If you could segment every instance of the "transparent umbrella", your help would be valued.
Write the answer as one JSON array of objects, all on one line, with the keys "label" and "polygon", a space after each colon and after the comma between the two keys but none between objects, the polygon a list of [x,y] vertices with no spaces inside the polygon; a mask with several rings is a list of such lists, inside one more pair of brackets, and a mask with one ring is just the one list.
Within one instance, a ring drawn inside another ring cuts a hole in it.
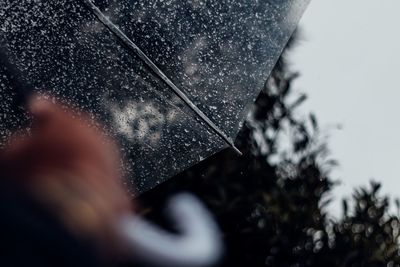
[{"label": "transparent umbrella", "polygon": [[191,1],[169,0],[59,0],[55,1],[35,0],[2,0],[0,4],[0,43],[1,57],[0,80],[1,101],[0,112],[0,136],[4,141],[11,132],[26,122],[18,101],[28,94],[38,92],[65,99],[72,105],[89,112],[102,121],[109,133],[119,140],[124,157],[128,188],[132,193],[143,192],[196,163],[229,146],[240,154],[234,145],[234,140],[249,110],[294,30],[309,0],[197,0]]}]

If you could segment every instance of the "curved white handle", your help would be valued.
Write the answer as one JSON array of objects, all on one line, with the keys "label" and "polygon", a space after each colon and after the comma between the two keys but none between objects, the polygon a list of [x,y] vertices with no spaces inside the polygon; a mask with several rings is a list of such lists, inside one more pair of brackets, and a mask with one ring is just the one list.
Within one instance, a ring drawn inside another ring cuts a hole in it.
[{"label": "curved white handle", "polygon": [[217,262],[221,255],[223,250],[219,232],[215,223],[206,209],[194,196],[187,194],[180,194],[169,201],[167,208],[167,213],[175,223],[180,233],[178,235],[170,233],[160,228],[138,216],[129,215],[123,218],[120,222],[120,231],[133,255],[133,259],[153,266],[178,267],[196,267],[212,265]]}]

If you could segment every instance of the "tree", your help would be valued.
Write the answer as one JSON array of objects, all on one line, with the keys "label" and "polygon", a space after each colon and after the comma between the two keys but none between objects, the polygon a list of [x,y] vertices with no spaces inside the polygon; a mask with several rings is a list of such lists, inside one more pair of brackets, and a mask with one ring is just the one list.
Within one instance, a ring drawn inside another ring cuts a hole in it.
[{"label": "tree", "polygon": [[[191,192],[199,196],[208,206],[215,216],[222,230],[227,247],[226,257],[220,266],[369,266],[387,264],[399,264],[397,239],[399,230],[399,219],[388,215],[388,201],[378,197],[379,184],[373,183],[371,190],[359,189],[354,196],[356,209],[354,215],[349,215],[347,210],[340,220],[335,221],[330,218],[325,209],[330,200],[329,194],[335,183],[329,175],[336,162],[330,159],[327,147],[317,123],[316,117],[312,114],[305,118],[299,116],[297,109],[306,99],[305,95],[295,95],[292,85],[298,74],[289,71],[285,52],[279,60],[238,137],[237,144],[244,155],[240,158],[228,149],[219,153],[141,196],[140,200],[143,204],[143,212],[151,219],[169,226],[161,216],[162,205],[168,196],[182,190]],[[287,52],[294,43],[293,38],[286,49]]]},{"label": "tree", "polygon": [[344,212],[343,217],[339,222],[333,224],[332,233],[334,240],[330,253],[342,256],[336,260],[336,266],[400,266],[399,245],[399,236],[400,224],[399,217],[390,214],[388,210],[390,206],[388,197],[380,196],[379,192],[381,185],[376,182],[370,182],[370,188],[362,187],[357,189],[353,195],[353,201],[354,205],[351,214],[348,213],[348,201],[343,201],[343,208]]}]

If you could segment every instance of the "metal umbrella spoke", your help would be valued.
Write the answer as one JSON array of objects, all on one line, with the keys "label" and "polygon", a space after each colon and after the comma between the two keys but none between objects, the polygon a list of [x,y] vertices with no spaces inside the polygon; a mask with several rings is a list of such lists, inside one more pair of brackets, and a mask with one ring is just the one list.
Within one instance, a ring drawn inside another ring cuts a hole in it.
[{"label": "metal umbrella spoke", "polygon": [[188,107],[194,111],[199,118],[200,118],[216,133],[230,146],[240,155],[242,155],[239,149],[237,149],[232,140],[209,118],[205,114],[178,88],[148,56],[123,32],[113,22],[108,19],[94,3],[90,0],[81,0],[96,16],[99,20],[102,23],[125,44],[130,49],[139,56],[148,67],[161,79],[173,90],[175,94],[181,98]]}]

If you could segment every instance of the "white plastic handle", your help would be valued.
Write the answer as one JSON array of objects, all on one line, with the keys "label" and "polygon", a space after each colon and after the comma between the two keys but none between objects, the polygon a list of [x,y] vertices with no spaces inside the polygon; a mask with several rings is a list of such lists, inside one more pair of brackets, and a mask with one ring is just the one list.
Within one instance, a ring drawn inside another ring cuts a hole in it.
[{"label": "white plastic handle", "polygon": [[180,233],[181,234],[173,234],[168,232],[138,216],[129,215],[123,218],[120,222],[119,228],[123,237],[124,237],[129,250],[132,252],[133,259],[152,266],[177,267],[202,267],[211,265],[217,262],[222,254],[223,248],[219,232],[215,223],[206,209],[194,196],[187,194],[180,194],[169,201],[167,208],[167,213],[175,223]]}]

